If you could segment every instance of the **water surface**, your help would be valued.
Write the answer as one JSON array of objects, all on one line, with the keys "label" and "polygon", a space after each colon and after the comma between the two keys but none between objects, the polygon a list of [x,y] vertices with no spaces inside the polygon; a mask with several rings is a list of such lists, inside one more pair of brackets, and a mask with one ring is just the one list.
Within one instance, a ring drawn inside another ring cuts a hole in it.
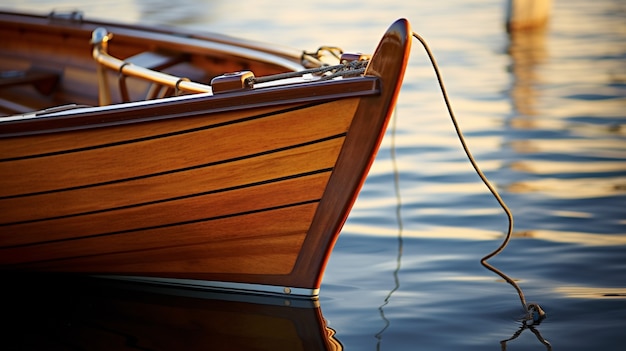
[{"label": "water surface", "polygon": [[122,1],[107,0],[88,5],[78,1],[7,1],[3,7],[40,11],[81,8],[88,17],[175,26],[222,33],[307,50],[326,44],[340,46],[345,50],[371,52],[386,29],[397,17],[409,18],[414,29],[428,41],[440,65],[457,116],[472,152],[515,215],[515,235],[506,249],[489,262],[518,283],[527,300],[539,303],[549,317],[539,325],[527,329],[518,321],[524,312],[516,290],[499,276],[481,265],[479,259],[500,245],[507,227],[507,218],[472,169],[457,140],[428,61],[419,43],[415,42],[394,118],[368,179],[336,245],[323,282],[320,301],[324,317],[346,350],[501,350],[503,339],[508,350],[542,350],[551,347],[555,350],[619,350],[626,342],[626,132],[626,5],[621,0],[554,0],[549,24],[544,31],[509,36],[504,29],[504,1],[489,0],[411,1],[336,1],[294,2],[246,0]]}]

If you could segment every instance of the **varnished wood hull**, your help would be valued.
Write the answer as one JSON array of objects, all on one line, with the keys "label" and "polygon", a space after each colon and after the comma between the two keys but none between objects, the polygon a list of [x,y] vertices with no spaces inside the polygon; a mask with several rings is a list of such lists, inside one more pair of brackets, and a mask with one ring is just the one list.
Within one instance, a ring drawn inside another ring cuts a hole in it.
[{"label": "varnished wood hull", "polygon": [[364,76],[245,90],[212,95],[200,94],[98,107],[82,107],[37,117],[9,119],[0,123],[0,266],[7,271],[47,271],[154,278],[166,282],[200,282],[206,286],[228,286],[282,293],[317,294],[326,261],[374,158],[393,107],[405,67],[410,43],[408,25],[403,19],[390,28],[370,62]]}]

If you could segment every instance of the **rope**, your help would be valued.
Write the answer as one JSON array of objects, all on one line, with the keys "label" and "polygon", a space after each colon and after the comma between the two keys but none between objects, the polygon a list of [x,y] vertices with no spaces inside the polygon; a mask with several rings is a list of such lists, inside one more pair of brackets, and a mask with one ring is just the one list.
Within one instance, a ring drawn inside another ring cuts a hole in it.
[{"label": "rope", "polygon": [[[433,54],[426,42],[421,36],[414,32],[412,34],[423,46],[433,66],[444,100],[446,106],[459,139],[464,150],[471,164],[482,181],[493,195],[508,217],[509,224],[507,234],[504,240],[498,248],[481,259],[481,264],[488,265],[486,261],[501,252],[507,245],[511,238],[513,227],[513,215],[495,188],[491,184],[478,165],[476,161],[471,153],[460,128],[453,110],[437,64]],[[346,63],[330,66],[325,66],[294,72],[288,72],[267,76],[250,78],[248,82],[250,84],[261,83],[290,78],[299,77],[305,74],[314,74],[321,75],[326,74],[320,79],[331,79],[340,76],[353,76],[363,74],[369,61],[352,61]]]},{"label": "rope", "polygon": [[321,75],[321,79],[326,80],[341,76],[344,77],[355,76],[363,74],[367,65],[368,61],[352,61],[344,63],[330,66],[325,66],[298,71],[281,73],[267,76],[257,77],[252,77],[246,82],[250,85],[291,78],[300,77],[306,74]]},{"label": "rope", "polygon": [[508,243],[512,234],[513,226],[513,217],[512,213],[495,188],[491,184],[478,165],[476,161],[471,153],[460,128],[455,115],[452,109],[446,89],[436,61],[432,53],[425,40],[415,32],[413,32],[413,36],[422,44],[433,66],[443,97],[444,101],[461,144],[471,164],[482,181],[493,195],[508,217],[509,224],[507,234],[502,244],[495,250],[482,258],[480,262],[486,262],[487,260],[501,252]]},{"label": "rope", "polygon": [[437,78],[443,97],[448,112],[462,146],[471,164],[482,181],[493,195],[506,214],[508,219],[508,229],[505,238],[498,248],[483,257],[480,261],[483,266],[500,276],[516,289],[523,308],[528,314],[524,319],[539,322],[531,312],[535,307],[541,309],[535,304],[528,305],[523,292],[516,282],[496,268],[490,265],[487,261],[488,260],[501,252],[508,244],[512,235],[514,222],[512,213],[495,188],[489,181],[481,170],[468,147],[453,110],[436,61],[432,52],[424,39],[414,31],[412,34],[423,46],[431,62]]}]

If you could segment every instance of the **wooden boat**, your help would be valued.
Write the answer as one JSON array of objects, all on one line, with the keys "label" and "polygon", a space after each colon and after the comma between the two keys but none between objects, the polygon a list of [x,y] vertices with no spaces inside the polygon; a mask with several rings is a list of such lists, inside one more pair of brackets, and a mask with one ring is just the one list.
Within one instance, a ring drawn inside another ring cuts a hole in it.
[{"label": "wooden boat", "polygon": [[397,97],[408,58],[411,34],[407,20],[400,19],[389,27],[372,56],[342,53],[335,64],[324,63],[337,49],[293,53],[217,35],[201,35],[163,29],[89,21],[76,14],[39,16],[0,12],[0,108],[7,117],[0,118],[0,269],[7,271],[35,271],[77,273],[221,289],[316,297],[326,262],[376,154]]},{"label": "wooden boat", "polygon": [[5,323],[3,347],[10,350],[68,350],[72,349],[91,350],[263,350],[339,351],[343,348],[333,329],[328,327],[318,301],[298,298],[223,293],[176,287],[166,287],[111,280],[107,281],[84,277],[66,277],[47,274],[37,277],[23,276],[4,278],[2,308],[4,319],[11,322]]}]

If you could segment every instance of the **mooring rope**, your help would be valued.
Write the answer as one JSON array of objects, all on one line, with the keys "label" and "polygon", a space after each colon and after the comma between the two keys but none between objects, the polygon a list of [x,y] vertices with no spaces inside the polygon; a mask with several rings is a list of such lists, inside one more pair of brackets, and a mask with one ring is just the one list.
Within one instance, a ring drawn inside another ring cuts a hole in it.
[{"label": "mooring rope", "polygon": [[508,229],[505,238],[498,248],[483,257],[480,261],[483,266],[500,276],[516,289],[523,308],[527,313],[524,319],[525,323],[538,323],[545,318],[545,312],[536,304],[527,304],[525,297],[521,289],[516,282],[505,274],[489,264],[488,260],[501,252],[508,244],[512,236],[514,219],[512,213],[493,185],[489,181],[480,168],[468,147],[453,110],[437,63],[432,52],[429,47],[424,38],[414,32],[412,34],[423,46],[431,62],[441,90],[445,104],[454,127],[463,148],[471,164],[482,181],[493,195],[506,214],[508,219]]},{"label": "mooring rope", "polygon": [[452,109],[450,101],[437,63],[432,52],[426,42],[421,36],[414,32],[413,31],[413,36],[422,44],[431,62],[443,96],[444,101],[455,130],[458,136],[460,142],[471,164],[482,181],[493,195],[508,217],[508,228],[506,236],[501,245],[495,250],[482,258],[480,262],[485,262],[502,251],[508,243],[511,237],[513,229],[513,222],[514,222],[512,213],[495,188],[489,181],[480,168],[468,147],[463,134],[460,128],[456,117]]},{"label": "mooring rope", "polygon": [[322,80],[332,79],[340,76],[345,77],[357,76],[363,74],[368,63],[368,61],[365,60],[361,61],[352,61],[335,65],[329,65],[298,71],[282,73],[258,77],[253,77],[248,79],[248,84],[253,85],[253,84],[264,83],[284,79],[300,77],[308,74],[313,75],[320,75]]}]

